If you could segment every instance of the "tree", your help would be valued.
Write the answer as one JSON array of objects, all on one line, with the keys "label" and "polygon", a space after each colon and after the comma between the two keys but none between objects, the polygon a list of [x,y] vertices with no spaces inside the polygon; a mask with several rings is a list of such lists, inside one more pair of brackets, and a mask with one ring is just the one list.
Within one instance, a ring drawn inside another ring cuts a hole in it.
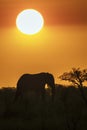
[{"label": "tree", "polygon": [[87,69],[80,70],[80,68],[71,68],[73,69],[69,72],[66,72],[64,73],[60,76],[59,77],[60,79],[71,82],[72,84],[73,82],[73,85],[78,87],[81,93],[82,97],[87,105],[87,100],[83,90],[83,84],[86,80],[87,82]]}]

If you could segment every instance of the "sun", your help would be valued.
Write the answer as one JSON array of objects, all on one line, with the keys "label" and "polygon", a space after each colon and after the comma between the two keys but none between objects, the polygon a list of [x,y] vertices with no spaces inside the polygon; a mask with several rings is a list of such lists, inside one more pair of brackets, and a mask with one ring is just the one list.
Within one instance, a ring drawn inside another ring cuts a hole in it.
[{"label": "sun", "polygon": [[16,25],[19,31],[20,30],[22,33],[32,35],[37,33],[42,29],[44,25],[44,21],[43,17],[40,12],[36,11],[38,10],[31,9],[28,9],[24,10],[17,15],[16,21]]}]

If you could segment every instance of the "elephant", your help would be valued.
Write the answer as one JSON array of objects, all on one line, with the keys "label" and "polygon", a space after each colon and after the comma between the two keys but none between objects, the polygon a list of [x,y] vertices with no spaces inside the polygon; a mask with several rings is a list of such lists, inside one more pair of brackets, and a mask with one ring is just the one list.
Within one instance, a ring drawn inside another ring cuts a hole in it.
[{"label": "elephant", "polygon": [[54,76],[53,75],[49,73],[41,72],[42,73],[32,74],[23,74],[19,79],[17,83],[17,87],[15,97],[15,101],[17,101],[18,97],[23,97],[24,93],[26,94],[26,92],[31,91],[35,91],[36,93],[40,92],[43,100],[45,99],[45,94],[46,90],[45,87],[46,83],[48,87],[49,86],[51,89],[51,94],[52,100],[54,100],[55,90],[55,85]]}]

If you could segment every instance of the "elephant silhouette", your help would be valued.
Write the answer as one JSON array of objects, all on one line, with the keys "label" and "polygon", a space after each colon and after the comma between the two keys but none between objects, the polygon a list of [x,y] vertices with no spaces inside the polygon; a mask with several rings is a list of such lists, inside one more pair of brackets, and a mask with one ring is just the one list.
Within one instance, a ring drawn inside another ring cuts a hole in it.
[{"label": "elephant silhouette", "polygon": [[54,100],[55,90],[55,85],[54,76],[52,74],[43,72],[42,73],[32,74],[23,74],[19,79],[17,83],[17,88],[15,96],[15,101],[19,98],[17,97],[22,97],[25,95],[23,94],[29,91],[34,91],[38,93],[39,92],[40,92],[43,100],[45,99],[45,93],[46,91],[45,87],[46,83],[51,89],[51,92],[52,100]]}]

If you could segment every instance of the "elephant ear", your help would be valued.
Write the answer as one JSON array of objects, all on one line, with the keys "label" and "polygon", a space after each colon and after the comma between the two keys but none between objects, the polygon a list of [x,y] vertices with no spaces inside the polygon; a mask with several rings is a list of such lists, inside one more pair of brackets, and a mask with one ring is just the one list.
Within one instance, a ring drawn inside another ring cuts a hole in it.
[{"label": "elephant ear", "polygon": [[45,76],[45,80],[47,84],[48,83],[50,79],[50,76],[51,74],[47,72]]},{"label": "elephant ear", "polygon": [[45,73],[45,82],[49,84],[50,82],[50,81],[54,80],[54,79],[53,75],[49,73]]},{"label": "elephant ear", "polygon": [[50,73],[45,73],[44,76],[45,83],[47,83],[48,82],[49,74]]}]

